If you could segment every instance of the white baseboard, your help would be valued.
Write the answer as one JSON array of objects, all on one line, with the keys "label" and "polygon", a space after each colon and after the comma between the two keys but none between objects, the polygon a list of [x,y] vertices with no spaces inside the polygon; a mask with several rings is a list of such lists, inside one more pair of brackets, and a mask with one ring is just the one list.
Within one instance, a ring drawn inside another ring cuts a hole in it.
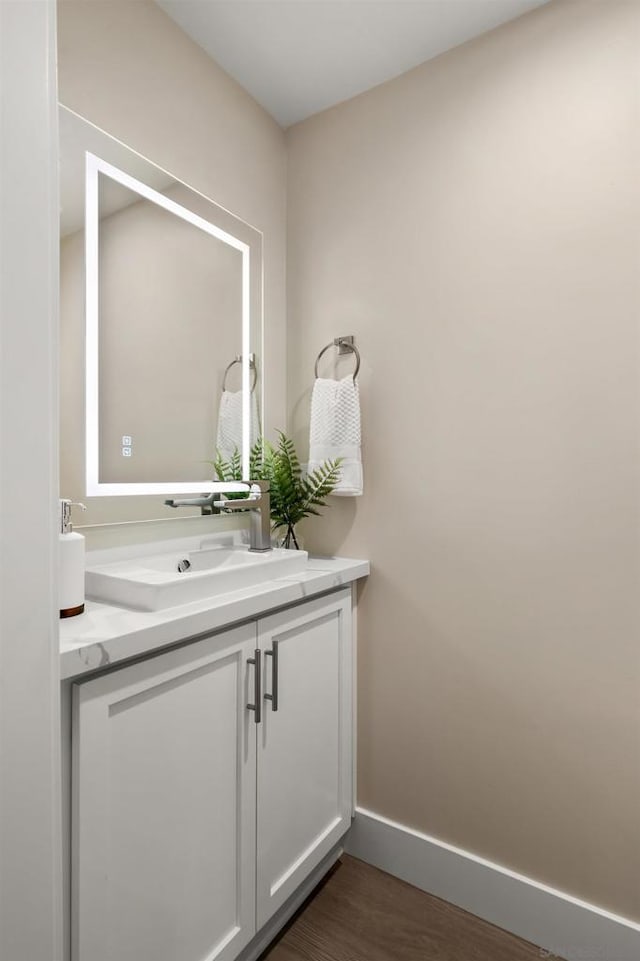
[{"label": "white baseboard", "polygon": [[355,819],[344,848],[348,853],[539,946],[541,958],[562,958],[568,961],[638,961],[640,957],[640,924],[625,919],[460,849],[418,832],[361,808],[357,808]]}]

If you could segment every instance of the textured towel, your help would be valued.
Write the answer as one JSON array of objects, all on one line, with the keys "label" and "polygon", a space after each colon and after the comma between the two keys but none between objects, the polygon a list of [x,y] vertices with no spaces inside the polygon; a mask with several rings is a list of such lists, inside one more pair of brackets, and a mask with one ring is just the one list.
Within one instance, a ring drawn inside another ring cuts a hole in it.
[{"label": "textured towel", "polygon": [[359,392],[357,384],[350,375],[338,381],[332,379],[316,378],[311,399],[309,473],[318,468],[325,461],[342,457],[339,481],[333,494],[341,496],[360,496],[363,491],[363,477],[361,457],[361,434]]},{"label": "textured towel", "polygon": [[[221,394],[218,415],[217,438],[216,446],[220,455],[225,461],[229,461],[236,450],[240,453],[242,452],[242,391],[232,391],[224,390]],[[260,427],[256,394],[251,392],[251,446],[255,443],[260,434]]]}]

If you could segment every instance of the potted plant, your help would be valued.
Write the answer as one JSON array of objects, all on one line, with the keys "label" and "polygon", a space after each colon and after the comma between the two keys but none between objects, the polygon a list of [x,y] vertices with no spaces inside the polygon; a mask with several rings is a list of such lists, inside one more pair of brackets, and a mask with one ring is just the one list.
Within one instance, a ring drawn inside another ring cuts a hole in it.
[{"label": "potted plant", "polygon": [[[250,456],[250,479],[268,480],[270,485],[270,512],[273,532],[282,534],[282,547],[300,549],[294,528],[302,519],[311,515],[319,515],[319,508],[326,506],[325,498],[336,488],[340,472],[340,459],[326,461],[318,468],[309,474],[303,472],[293,441],[279,430],[277,447],[260,438],[253,447]],[[243,480],[240,453],[236,450],[230,460],[225,461],[218,452],[213,465],[217,479],[221,481]],[[230,497],[246,497],[245,492],[226,495]]]}]

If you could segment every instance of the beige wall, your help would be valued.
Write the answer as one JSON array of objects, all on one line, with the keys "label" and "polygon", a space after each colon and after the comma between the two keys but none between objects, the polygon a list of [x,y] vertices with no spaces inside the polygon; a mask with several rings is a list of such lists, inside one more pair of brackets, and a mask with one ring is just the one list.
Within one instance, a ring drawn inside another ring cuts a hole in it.
[{"label": "beige wall", "polygon": [[[61,0],[58,5],[59,98],[61,102],[264,232],[264,299],[266,338],[263,364],[266,384],[264,416],[267,432],[284,425],[286,416],[285,236],[286,164],[284,133],[271,117],[197,45],[187,37],[161,9],[148,0]],[[132,498],[119,498],[104,506],[102,520],[139,515]],[[158,516],[158,512],[145,507],[145,516]]]},{"label": "beige wall", "polygon": [[289,390],[295,436],[305,444],[309,389],[316,352],[335,335],[354,333],[361,348],[365,492],[361,500],[336,499],[324,523],[314,519],[306,531],[312,547],[371,558],[373,573],[362,595],[359,678],[359,804],[629,917],[640,920],[640,718],[638,388],[638,49],[640,4],[578,1],[553,3],[289,130]]}]

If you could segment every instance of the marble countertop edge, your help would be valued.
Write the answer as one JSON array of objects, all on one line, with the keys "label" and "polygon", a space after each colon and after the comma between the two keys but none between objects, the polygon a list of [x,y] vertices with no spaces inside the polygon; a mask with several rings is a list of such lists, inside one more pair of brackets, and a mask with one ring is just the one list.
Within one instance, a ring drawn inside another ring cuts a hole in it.
[{"label": "marble countertop edge", "polygon": [[310,558],[308,568],[304,572],[231,593],[154,612],[142,612],[87,600],[85,613],[75,618],[62,621],[60,625],[60,680],[68,680],[144,654],[150,654],[167,646],[256,617],[282,607],[351,583],[369,574],[369,561],[344,558]]}]

